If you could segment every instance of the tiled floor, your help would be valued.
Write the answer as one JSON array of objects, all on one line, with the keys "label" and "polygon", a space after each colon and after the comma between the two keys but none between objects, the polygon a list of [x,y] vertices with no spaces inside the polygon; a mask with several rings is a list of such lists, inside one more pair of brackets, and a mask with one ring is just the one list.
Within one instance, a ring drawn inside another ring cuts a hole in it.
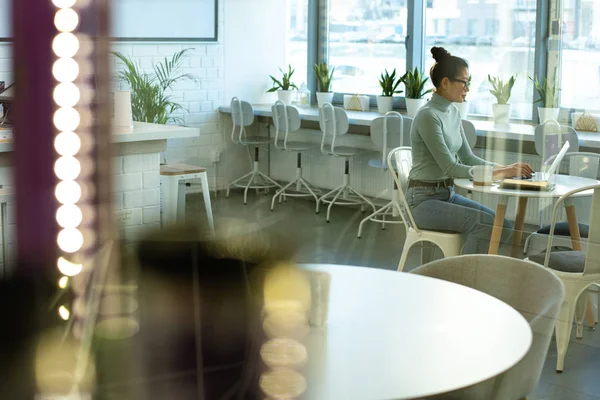
[{"label": "tiled floor", "polygon": [[[314,209],[314,202],[290,198],[271,213],[270,208],[270,197],[262,194],[249,193],[248,205],[244,206],[239,192],[233,193],[228,200],[222,191],[213,201],[213,208],[216,220],[241,219],[271,230],[282,237],[287,238],[298,246],[296,260],[300,263],[330,263],[372,267],[395,270],[401,253],[404,236],[404,229],[402,225],[388,225],[384,232],[377,223],[367,223],[360,240],[356,236],[358,225],[363,217],[359,210],[336,206],[332,211],[331,222],[326,224],[324,212],[316,216]],[[561,374],[555,373],[556,347],[553,340],[537,391],[527,399],[534,400],[600,400],[600,332],[590,331],[586,329],[582,341],[574,338],[574,330],[565,361],[565,371]],[[192,194],[187,197],[187,210],[189,218],[203,218],[203,204],[201,195]],[[404,269],[408,271],[416,267],[420,262],[419,251],[413,250]],[[500,252],[508,255],[509,249],[502,248]]]}]

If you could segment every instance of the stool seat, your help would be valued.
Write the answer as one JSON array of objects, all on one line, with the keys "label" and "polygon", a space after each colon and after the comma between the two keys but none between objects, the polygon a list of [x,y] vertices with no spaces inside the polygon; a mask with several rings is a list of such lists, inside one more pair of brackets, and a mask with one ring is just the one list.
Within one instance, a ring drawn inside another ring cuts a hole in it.
[{"label": "stool seat", "polygon": [[250,145],[269,144],[271,141],[271,139],[267,137],[261,136],[247,136],[240,142],[246,145]]},{"label": "stool seat", "polygon": [[327,151],[327,154],[340,157],[352,157],[360,155],[367,152],[365,150],[358,148],[347,146],[336,146],[335,148],[335,152]]},{"label": "stool seat", "polygon": [[[290,151],[304,151],[312,149],[317,147],[317,144],[298,141],[287,141],[287,150]],[[284,146],[284,141],[282,140],[278,140],[277,142],[277,146],[281,148],[285,147]]]},{"label": "stool seat", "polygon": [[174,164],[170,165],[160,165],[160,175],[167,176],[179,175],[206,172],[206,169],[201,167],[196,166],[187,164]]}]

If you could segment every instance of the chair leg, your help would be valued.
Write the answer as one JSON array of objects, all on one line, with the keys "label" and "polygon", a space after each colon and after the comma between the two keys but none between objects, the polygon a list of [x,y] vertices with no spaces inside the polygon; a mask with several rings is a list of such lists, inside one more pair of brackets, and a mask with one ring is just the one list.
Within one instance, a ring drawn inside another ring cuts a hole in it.
[{"label": "chair leg", "polygon": [[[368,216],[363,219],[359,225],[359,227],[357,237],[361,238],[362,229],[364,224],[368,221],[374,218],[379,215],[382,215],[384,219],[386,213],[390,211],[391,208],[393,208],[393,203],[391,203],[391,202],[386,205],[382,207]],[[383,223],[383,226],[385,226],[385,223]]]},{"label": "chair leg", "polygon": [[529,242],[532,235],[531,234],[526,238],[523,249],[523,254],[527,254],[528,249],[529,245]]},{"label": "chair leg", "polygon": [[286,189],[287,189],[296,183],[295,181],[292,181],[280,189],[278,190],[277,190],[272,199],[271,206],[271,211],[275,210],[274,209],[275,203],[277,198],[279,197],[281,201],[281,199]]},{"label": "chair leg", "polygon": [[417,243],[411,236],[409,232],[407,232],[407,237],[404,244],[399,262],[397,271],[401,273],[404,269],[407,258],[410,250],[415,243]]},{"label": "chair leg", "polygon": [[557,355],[557,359],[556,372],[562,372],[564,368],[564,360],[568,346],[571,334],[573,321],[575,312],[577,292],[577,285],[570,284],[564,281],[565,285],[565,298],[561,306],[556,323],[555,331],[556,335]]},{"label": "chair leg", "polygon": [[341,186],[338,191],[333,198],[327,208],[326,221],[328,224],[330,221],[330,213],[333,206],[340,195],[344,193],[345,187],[346,186]]},{"label": "chair leg", "polygon": [[350,186],[349,188],[348,186],[348,190],[353,193],[361,199],[362,199],[364,203],[360,205],[362,206],[365,202],[366,203],[371,206],[371,207],[373,210],[373,212],[376,212],[376,208],[374,204],[363,195]]},{"label": "chair leg", "polygon": [[583,339],[583,321],[585,316],[586,306],[586,295],[582,294],[579,298],[576,303],[575,313],[576,327],[576,339]]},{"label": "chair leg", "polygon": [[241,181],[253,176],[254,172],[255,171],[252,171],[248,173],[230,183],[227,190],[226,195],[226,197],[229,197],[231,187],[236,185]]},{"label": "chair leg", "polygon": [[210,231],[211,229],[211,234],[214,234],[214,224],[212,212],[212,207],[210,198],[210,194],[208,182],[208,177],[205,171],[201,176],[200,181],[201,179],[202,192],[205,205],[205,208],[208,220]]}]

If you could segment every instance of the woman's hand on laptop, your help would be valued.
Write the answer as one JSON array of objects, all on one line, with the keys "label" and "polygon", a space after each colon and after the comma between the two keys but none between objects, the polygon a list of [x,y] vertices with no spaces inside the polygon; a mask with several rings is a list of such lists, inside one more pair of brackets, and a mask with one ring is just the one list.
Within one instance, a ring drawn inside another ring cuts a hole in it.
[{"label": "woman's hand on laptop", "polygon": [[526,163],[519,162],[506,166],[496,166],[494,169],[493,176],[495,180],[500,179],[516,177],[531,177],[534,172],[530,165]]}]

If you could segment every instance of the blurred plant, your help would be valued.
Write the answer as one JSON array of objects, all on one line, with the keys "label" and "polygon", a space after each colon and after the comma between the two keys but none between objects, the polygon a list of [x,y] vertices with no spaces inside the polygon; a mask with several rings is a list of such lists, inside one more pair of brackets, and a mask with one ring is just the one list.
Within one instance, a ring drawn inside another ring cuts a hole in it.
[{"label": "blurred plant", "polygon": [[419,70],[418,67],[414,67],[414,71],[408,70],[401,79],[404,83],[406,88],[406,93],[405,97],[412,99],[422,99],[426,94],[431,93],[434,89],[430,89],[424,92],[424,86],[429,78],[424,76]]},{"label": "blurred plant", "polygon": [[329,73],[329,66],[324,62],[320,64],[314,64],[313,68],[317,77],[318,81],[319,92],[331,92],[331,87],[332,77],[335,70],[335,66]]},{"label": "blurred plant", "polygon": [[517,75],[511,76],[509,80],[505,84],[502,79],[498,77],[493,77],[488,74],[488,79],[494,88],[489,92],[496,97],[498,104],[508,104],[508,101],[511,95],[511,92],[517,77]]},{"label": "blurred plant", "polygon": [[400,83],[402,83],[402,78],[396,78],[396,69],[393,70],[391,76],[386,69],[384,74],[383,72],[379,78],[379,82],[382,89],[382,96],[390,97],[397,93],[402,93],[402,90],[396,90]]},{"label": "blurred plant", "polygon": [[143,72],[140,67],[129,58],[118,52],[112,53],[125,64],[125,69],[118,72],[119,80],[126,83],[131,89],[132,116],[134,121],[164,124],[168,122],[183,123],[183,119],[179,117],[174,117],[170,115],[179,110],[187,111],[179,104],[171,100],[171,96],[167,94],[175,83],[184,80],[190,80],[197,82],[197,77],[188,73],[182,73],[184,62],[192,49],[185,49],[176,53],[169,59],[165,58],[163,62],[153,65],[153,73]]},{"label": "blurred plant", "polygon": [[529,78],[534,84],[535,89],[539,97],[534,103],[542,103],[542,107],[549,108],[558,108],[558,93],[560,89],[554,85],[550,86],[548,81],[545,77],[540,85],[539,80],[529,77]]},{"label": "blurred plant", "polygon": [[290,88],[298,89],[296,85],[292,81],[291,83],[291,78],[295,70],[288,64],[288,71],[286,74],[280,67],[279,69],[283,75],[281,82],[275,78],[271,74],[270,77],[273,82],[273,87],[266,92],[274,92],[278,90],[290,90]]}]

